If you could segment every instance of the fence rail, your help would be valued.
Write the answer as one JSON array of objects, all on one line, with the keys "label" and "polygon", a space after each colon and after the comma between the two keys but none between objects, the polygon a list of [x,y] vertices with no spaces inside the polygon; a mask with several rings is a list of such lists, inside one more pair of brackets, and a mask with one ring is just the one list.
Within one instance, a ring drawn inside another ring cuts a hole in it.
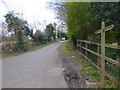
[{"label": "fence rail", "polygon": [[[120,79],[120,57],[119,57],[120,55],[120,46],[111,45],[107,44],[105,44],[105,32],[110,30],[113,29],[114,25],[112,25],[105,27],[105,22],[102,22],[101,25],[101,29],[96,31],[95,34],[101,34],[101,44],[87,41],[83,40],[77,40],[77,50],[81,52],[81,53],[87,60],[92,61],[93,65],[101,71],[101,82],[100,87],[103,88],[105,87],[105,76],[107,76],[111,78],[116,82],[117,81],[118,87],[120,87],[120,83],[118,83],[118,82]],[[114,57],[110,57],[113,55],[109,55],[111,51],[107,48],[112,48],[115,54],[114,54]],[[117,75],[117,79],[119,79],[119,80],[114,79],[111,75],[111,73],[114,74],[115,78]],[[108,72],[106,72],[111,70],[112,72],[108,74]],[[117,55],[118,52],[118,56],[116,57],[115,55]],[[119,50],[119,51],[116,51],[116,49]],[[106,52],[107,50],[107,54]]]},{"label": "fence rail", "polygon": [[[96,43],[84,40],[77,40],[77,50],[89,61],[99,70],[102,71],[101,66],[101,62],[100,64],[101,60],[100,47],[101,47],[99,43]],[[106,61],[109,62],[118,67],[119,65],[119,61],[118,60],[120,59],[117,59],[115,60],[109,57],[105,56],[105,63]],[[119,81],[115,78],[114,77],[111,73],[110,75],[106,70],[105,72],[105,76],[108,76],[106,77],[113,79],[117,84],[118,82]],[[106,44],[105,46],[111,48],[115,49],[120,50],[119,46],[115,45]],[[89,58],[93,56],[89,56],[88,53],[91,53],[95,55],[96,56],[97,56],[96,60],[97,58],[96,63],[91,60],[91,59]],[[89,48],[91,44],[96,45],[97,49],[96,47],[97,51],[96,49],[97,52],[94,51],[90,49]],[[118,76],[117,78],[119,78]]]},{"label": "fence rail", "polygon": [[[117,60],[111,59],[113,58],[105,57],[106,60],[116,65],[120,64],[119,63],[119,61]],[[94,54],[99,57],[101,57],[101,53],[100,55],[98,50],[98,52],[95,52],[85,47],[82,47],[82,48]],[[100,45],[99,43],[95,43],[83,40],[79,40],[77,41],[84,42],[87,44],[87,43],[91,44],[98,45],[98,49]],[[111,48],[120,49],[117,45],[113,45],[107,44],[104,46]],[[80,45],[78,44],[79,47],[81,47]]]},{"label": "fence rail", "polygon": [[[105,44],[105,48],[106,47],[117,49],[120,49],[120,46],[116,45],[109,44]],[[83,42],[96,45],[101,46],[101,44],[100,43],[96,43],[91,41],[83,40],[79,40],[82,42]]]}]

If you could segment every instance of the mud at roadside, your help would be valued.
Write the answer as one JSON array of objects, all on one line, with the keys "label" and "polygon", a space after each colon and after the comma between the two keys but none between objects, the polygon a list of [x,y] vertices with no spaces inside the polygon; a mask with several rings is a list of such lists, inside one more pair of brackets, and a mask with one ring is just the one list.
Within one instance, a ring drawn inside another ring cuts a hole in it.
[{"label": "mud at roadside", "polygon": [[[61,52],[59,52],[59,56],[62,63],[63,68],[65,68],[63,72],[64,76],[64,78],[68,86],[68,88],[86,88],[86,78],[87,80],[86,76],[84,76],[82,72],[79,71],[79,73],[77,68],[82,66],[79,65],[81,64],[76,64],[74,60],[72,60],[72,58],[66,56]],[[81,74],[83,75],[80,75]]]}]

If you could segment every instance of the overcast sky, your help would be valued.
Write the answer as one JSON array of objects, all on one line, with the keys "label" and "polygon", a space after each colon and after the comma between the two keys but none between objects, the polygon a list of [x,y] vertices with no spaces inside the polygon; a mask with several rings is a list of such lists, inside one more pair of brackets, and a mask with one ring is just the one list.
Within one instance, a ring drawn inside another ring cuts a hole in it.
[{"label": "overcast sky", "polygon": [[[46,8],[47,4],[46,2],[50,2],[50,0],[0,0],[0,24],[2,20],[3,21],[4,21],[4,17],[3,16],[10,10],[16,11],[20,13],[23,13],[23,15],[18,15],[21,17],[28,21],[28,22],[33,24],[35,22],[37,24],[43,24],[43,20],[45,22],[46,20],[46,24],[52,23],[56,21],[55,20],[54,18],[55,18],[54,14],[51,9]],[[41,22],[39,23],[37,22]]]}]

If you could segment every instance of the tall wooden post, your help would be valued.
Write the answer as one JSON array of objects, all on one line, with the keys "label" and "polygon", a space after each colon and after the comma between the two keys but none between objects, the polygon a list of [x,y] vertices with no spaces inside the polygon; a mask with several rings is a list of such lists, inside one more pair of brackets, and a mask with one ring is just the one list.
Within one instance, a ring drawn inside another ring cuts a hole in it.
[{"label": "tall wooden post", "polygon": [[[87,43],[85,41],[85,48],[88,49]],[[86,49],[85,54],[87,58],[88,56],[87,50]]]},{"label": "tall wooden post", "polygon": [[[97,65],[100,66],[101,64],[100,65],[101,61],[100,63],[101,60],[100,59],[102,58],[98,57],[97,60]],[[100,51],[100,47],[101,46],[97,45],[97,52],[99,55]]]},{"label": "tall wooden post", "polygon": [[[82,52],[82,48],[80,46],[80,52]],[[82,46],[81,42],[81,40],[79,45]]]},{"label": "tall wooden post", "polygon": [[101,88],[104,88],[105,86],[105,22],[102,22],[101,36]]},{"label": "tall wooden post", "polygon": [[102,22],[102,28],[101,29],[96,31],[95,34],[97,34],[101,33],[101,88],[104,88],[105,86],[105,32],[110,30],[115,26],[113,25],[112,25],[105,27],[105,22]]},{"label": "tall wooden post", "polygon": [[79,44],[77,39],[77,51],[79,51],[78,48]]}]

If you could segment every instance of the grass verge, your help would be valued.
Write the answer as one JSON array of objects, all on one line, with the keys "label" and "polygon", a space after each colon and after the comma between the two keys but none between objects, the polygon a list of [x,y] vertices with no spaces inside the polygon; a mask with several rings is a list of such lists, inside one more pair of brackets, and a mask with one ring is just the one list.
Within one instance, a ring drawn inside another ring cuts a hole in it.
[{"label": "grass verge", "polygon": [[56,43],[58,41],[52,41],[54,42],[50,42],[46,44],[39,45],[33,48],[32,48],[25,52],[11,52],[6,54],[0,55],[0,58],[5,58],[10,56],[17,55],[24,53],[31,52],[38,49],[45,47],[53,43]]},{"label": "grass verge", "polygon": [[[79,74],[82,74],[79,76],[86,76],[89,80],[91,82],[100,82],[100,78],[101,74],[100,73],[89,61],[84,58],[83,57],[80,53],[79,54],[77,50],[76,52],[76,50],[72,45],[70,42],[71,41],[66,41],[68,42],[65,42],[61,45],[59,49],[60,49],[60,51],[64,53],[66,56],[70,57],[74,60],[76,64],[79,64],[83,66],[79,68],[79,71],[82,72],[80,71],[84,72]],[[106,88],[110,88],[111,87],[112,88],[117,86],[113,86],[115,85],[113,84],[109,85],[106,85]],[[95,87],[90,87],[93,88]]]}]

